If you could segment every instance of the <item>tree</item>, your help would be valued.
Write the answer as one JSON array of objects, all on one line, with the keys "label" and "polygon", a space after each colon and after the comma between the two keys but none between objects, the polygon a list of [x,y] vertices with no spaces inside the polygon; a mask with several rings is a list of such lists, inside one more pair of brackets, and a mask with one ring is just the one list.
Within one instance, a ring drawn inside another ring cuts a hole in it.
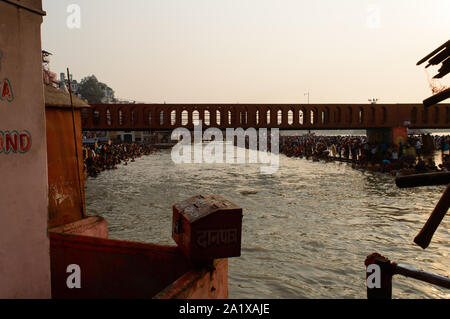
[{"label": "tree", "polygon": [[92,75],[82,79],[79,86],[79,90],[78,92],[82,97],[82,98],[87,100],[89,104],[101,103],[105,96],[105,93],[103,89],[101,84],[94,75]]},{"label": "tree", "polygon": [[101,82],[99,82],[99,85],[104,92],[104,101],[102,102],[106,103],[115,102],[114,94],[115,94],[114,90],[112,89],[107,85]]}]

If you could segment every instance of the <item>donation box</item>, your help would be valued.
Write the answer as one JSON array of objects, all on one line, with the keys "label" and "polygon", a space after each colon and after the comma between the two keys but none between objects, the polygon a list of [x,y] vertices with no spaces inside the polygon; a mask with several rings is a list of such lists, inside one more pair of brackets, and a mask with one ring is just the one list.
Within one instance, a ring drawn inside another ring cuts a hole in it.
[{"label": "donation box", "polygon": [[243,213],[241,208],[219,196],[215,195],[211,195],[207,196],[199,195],[178,203],[173,206],[173,225],[172,236],[178,246],[192,262],[206,262],[218,258],[237,257],[241,255],[241,244],[242,222]]}]

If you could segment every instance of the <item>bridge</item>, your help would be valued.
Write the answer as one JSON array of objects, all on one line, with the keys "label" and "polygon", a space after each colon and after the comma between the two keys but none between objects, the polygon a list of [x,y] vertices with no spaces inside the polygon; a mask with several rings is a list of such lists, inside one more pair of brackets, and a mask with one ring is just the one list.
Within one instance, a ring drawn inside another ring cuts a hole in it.
[{"label": "bridge", "polygon": [[278,128],[282,130],[290,130],[355,129],[373,129],[407,127],[416,129],[425,128],[450,128],[450,104],[439,104],[432,107],[426,107],[422,104],[309,104],[305,105],[293,104],[94,104],[88,109],[84,109],[82,113],[82,126],[84,131],[169,131],[179,127],[193,129],[195,124],[201,120],[204,129],[211,127],[216,127],[220,129],[233,128]]}]

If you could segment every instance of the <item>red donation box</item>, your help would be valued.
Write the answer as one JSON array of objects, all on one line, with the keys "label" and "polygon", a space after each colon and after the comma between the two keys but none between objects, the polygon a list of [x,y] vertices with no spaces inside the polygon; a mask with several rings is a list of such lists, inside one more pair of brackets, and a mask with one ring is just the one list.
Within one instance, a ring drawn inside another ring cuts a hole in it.
[{"label": "red donation box", "polygon": [[172,236],[178,246],[192,262],[204,262],[218,258],[237,257],[241,255],[241,244],[242,222],[243,213],[241,208],[219,196],[215,195],[211,195],[207,196],[199,195],[178,203],[173,206],[173,225]]}]

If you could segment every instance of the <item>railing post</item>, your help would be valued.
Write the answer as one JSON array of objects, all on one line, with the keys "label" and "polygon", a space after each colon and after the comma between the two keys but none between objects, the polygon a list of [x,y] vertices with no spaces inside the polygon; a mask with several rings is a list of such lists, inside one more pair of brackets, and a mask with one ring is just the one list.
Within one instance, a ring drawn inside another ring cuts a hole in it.
[{"label": "railing post", "polygon": [[[367,298],[370,299],[392,299],[392,278],[393,274],[391,262],[386,258],[379,254],[375,253],[368,256],[365,261],[366,271],[366,276]],[[371,265],[376,265],[375,267]]]}]

